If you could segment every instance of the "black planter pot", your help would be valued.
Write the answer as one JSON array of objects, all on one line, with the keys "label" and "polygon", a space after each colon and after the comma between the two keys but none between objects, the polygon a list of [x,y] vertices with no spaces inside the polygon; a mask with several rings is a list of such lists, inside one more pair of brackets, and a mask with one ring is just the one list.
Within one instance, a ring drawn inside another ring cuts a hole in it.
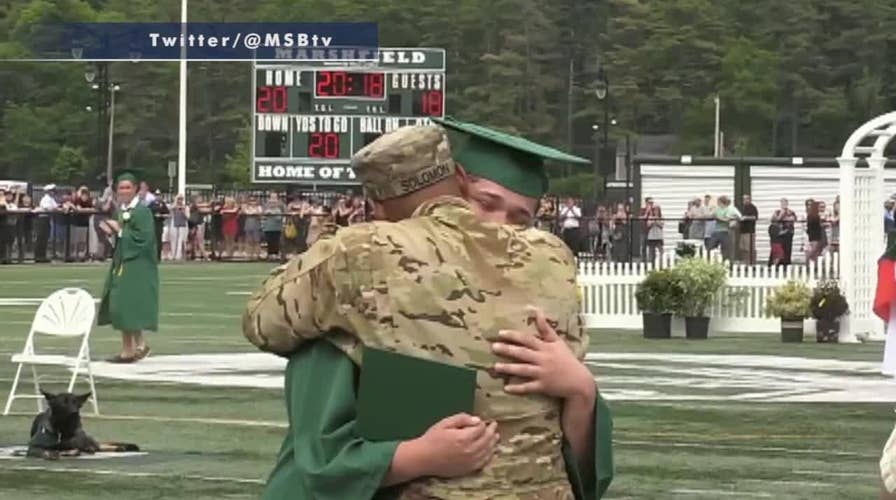
[{"label": "black planter pot", "polygon": [[685,317],[685,330],[687,339],[707,339],[710,319],[709,317]]},{"label": "black planter pot", "polygon": [[781,341],[787,343],[801,343],[803,340],[803,319],[799,318],[787,318],[789,319],[781,318]]},{"label": "black planter pot", "polygon": [[818,319],[816,323],[816,339],[818,343],[837,343],[838,341],[840,326],[840,320],[838,318],[833,320],[827,319]]},{"label": "black planter pot", "polygon": [[649,313],[645,312],[642,314],[643,322],[643,334],[644,338],[653,339],[667,339],[671,338],[671,314]]}]

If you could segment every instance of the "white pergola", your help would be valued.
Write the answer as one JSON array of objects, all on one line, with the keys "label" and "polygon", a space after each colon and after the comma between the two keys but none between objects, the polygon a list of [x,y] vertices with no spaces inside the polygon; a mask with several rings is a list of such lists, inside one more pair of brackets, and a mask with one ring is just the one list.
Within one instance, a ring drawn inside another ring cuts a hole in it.
[{"label": "white pergola", "polygon": [[[858,128],[846,142],[838,161],[840,168],[840,284],[850,308],[849,319],[841,325],[840,342],[857,342],[857,334],[867,335],[869,340],[884,340],[884,323],[872,313],[872,308],[877,278],[877,262],[885,248],[885,236],[883,232],[883,206],[886,196],[884,189],[884,167],[887,160],[885,153],[887,146],[896,136],[896,111],[872,119]],[[860,159],[864,160],[866,165],[856,168]]]}]

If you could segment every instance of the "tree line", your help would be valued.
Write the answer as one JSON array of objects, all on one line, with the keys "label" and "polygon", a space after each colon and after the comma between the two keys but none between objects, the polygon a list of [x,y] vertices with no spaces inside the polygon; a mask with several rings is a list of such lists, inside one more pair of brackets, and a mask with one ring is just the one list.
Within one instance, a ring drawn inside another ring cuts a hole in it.
[{"label": "tree line", "polygon": [[[382,46],[439,47],[447,49],[447,112],[453,116],[505,129],[591,158],[600,139],[605,104],[616,124],[609,131],[610,140],[656,134],[673,135],[675,152],[706,156],[713,153],[714,97],[720,97],[726,155],[785,156],[835,156],[851,130],[869,118],[896,108],[896,16],[896,5],[887,0],[571,0],[382,0],[364,2],[341,0],[191,0],[190,20],[213,22],[289,21],[302,22],[377,21]],[[0,63],[0,177],[43,182],[93,182],[105,169],[105,151],[100,151],[96,110],[98,96],[83,77],[89,63]],[[188,70],[188,177],[191,183],[239,184],[248,181],[251,108],[250,62],[191,62]],[[122,86],[116,96],[114,166],[139,170],[155,182],[165,184],[167,165],[177,154],[178,62],[136,63],[125,61],[109,63],[109,78]],[[179,22],[180,0],[13,0],[0,4],[0,60],[28,56],[24,43],[40,21]],[[608,96],[600,101],[594,93],[602,70],[609,84]],[[560,183],[572,191],[589,191],[590,182]],[[553,177],[585,173],[558,167]]]}]

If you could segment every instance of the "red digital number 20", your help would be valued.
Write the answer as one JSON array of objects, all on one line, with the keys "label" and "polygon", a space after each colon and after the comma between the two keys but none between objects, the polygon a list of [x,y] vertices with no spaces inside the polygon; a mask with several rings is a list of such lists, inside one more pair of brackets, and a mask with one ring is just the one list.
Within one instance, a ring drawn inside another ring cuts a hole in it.
[{"label": "red digital number 20", "polygon": [[256,106],[256,111],[260,113],[283,113],[287,111],[287,94],[286,87],[282,86],[263,86],[258,88]]},{"label": "red digital number 20", "polygon": [[311,133],[309,138],[308,157],[335,159],[339,157],[339,136],[335,133]]}]

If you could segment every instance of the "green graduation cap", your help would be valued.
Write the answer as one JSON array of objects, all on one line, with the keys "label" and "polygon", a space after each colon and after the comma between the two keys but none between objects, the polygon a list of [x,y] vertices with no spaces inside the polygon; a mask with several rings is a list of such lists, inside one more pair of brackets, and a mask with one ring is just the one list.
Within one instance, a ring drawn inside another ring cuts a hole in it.
[{"label": "green graduation cap", "polygon": [[528,197],[539,198],[548,190],[548,179],[544,169],[544,160],[552,160],[570,163],[587,164],[591,161],[528,140],[471,123],[460,121],[450,117],[442,119],[433,117],[432,121],[442,126],[447,130],[454,160],[464,168],[467,173],[493,181],[515,192]]},{"label": "green graduation cap", "polygon": [[131,170],[125,170],[118,173],[115,179],[115,184],[117,184],[124,181],[128,181],[134,184],[138,184],[138,177],[135,171]]}]

